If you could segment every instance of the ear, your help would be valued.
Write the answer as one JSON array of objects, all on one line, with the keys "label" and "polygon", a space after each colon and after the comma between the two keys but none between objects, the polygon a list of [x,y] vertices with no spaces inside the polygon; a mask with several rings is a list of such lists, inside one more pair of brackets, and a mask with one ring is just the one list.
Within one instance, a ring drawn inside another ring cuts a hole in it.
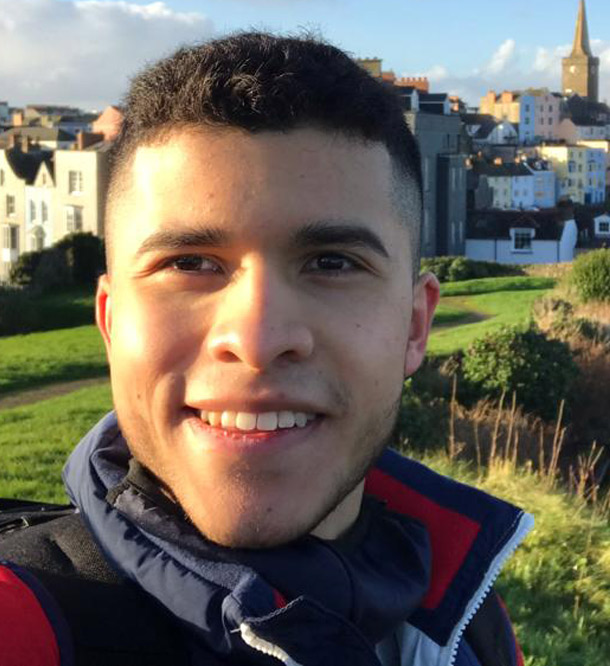
[{"label": "ear", "polygon": [[109,276],[105,274],[99,277],[95,300],[96,310],[96,322],[104,341],[107,355],[110,356],[111,342],[112,321],[111,300],[111,285]]},{"label": "ear", "polygon": [[423,360],[435,310],[440,296],[440,286],[436,277],[431,273],[424,273],[419,278],[414,288],[412,314],[409,335],[405,357],[405,365],[404,369],[405,377],[412,375],[419,367]]}]

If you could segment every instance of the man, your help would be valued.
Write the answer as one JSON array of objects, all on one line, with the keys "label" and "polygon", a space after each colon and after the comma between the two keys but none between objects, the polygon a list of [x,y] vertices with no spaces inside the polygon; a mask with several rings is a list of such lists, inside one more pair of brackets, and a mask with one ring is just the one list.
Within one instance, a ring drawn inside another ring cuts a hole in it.
[{"label": "man", "polygon": [[67,492],[80,513],[17,533],[3,546],[5,590],[24,607],[13,624],[39,641],[32,647],[13,629],[5,638],[16,664],[29,647],[38,650],[26,663],[72,663],[101,664],[344,664],[363,665],[518,664],[518,652],[506,615],[490,589],[501,565],[529,528],[529,518],[516,508],[438,476],[386,449],[396,420],[403,381],[420,366],[440,289],[435,278],[418,270],[422,196],[418,152],[394,94],[337,49],[313,40],[243,34],[181,50],[137,76],[127,98],[123,128],[115,146],[107,209],[108,273],[99,280],[96,318],[107,349],[116,412],[103,419],[76,448],[63,472]]}]

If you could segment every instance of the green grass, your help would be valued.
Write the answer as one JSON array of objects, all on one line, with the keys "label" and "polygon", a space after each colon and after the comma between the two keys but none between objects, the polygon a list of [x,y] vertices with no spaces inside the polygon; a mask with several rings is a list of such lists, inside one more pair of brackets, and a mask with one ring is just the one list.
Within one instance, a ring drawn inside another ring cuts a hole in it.
[{"label": "green grass", "polygon": [[610,528],[607,517],[601,517],[561,490],[551,490],[535,475],[526,471],[499,466],[479,480],[470,467],[448,460],[446,455],[437,453],[424,457],[424,462],[437,470],[483,489],[523,508],[535,516],[536,526],[506,566],[496,586],[507,605],[525,656],[525,666],[607,666],[610,653]]},{"label": "green grass", "polygon": [[107,367],[102,339],[95,326],[84,326],[73,328],[0,338],[0,394],[28,389],[58,382],[101,376],[107,373]]},{"label": "green grass", "polygon": [[68,455],[81,438],[112,406],[109,384],[84,389],[62,396],[46,400],[27,406],[0,411],[0,497],[31,499],[53,502],[64,502],[65,498],[60,479],[61,470]]},{"label": "green grass", "polygon": [[517,276],[509,277],[485,278],[455,282],[448,282],[441,285],[441,296],[453,296],[474,294],[491,293],[503,291],[523,291],[545,289],[550,289],[554,287],[557,281],[553,278],[545,277]]},{"label": "green grass", "polygon": [[517,276],[512,277],[488,278],[459,282],[441,284],[441,299],[428,345],[429,355],[444,356],[467,348],[474,340],[503,326],[529,324],[532,304],[555,285],[555,279],[540,277]]}]

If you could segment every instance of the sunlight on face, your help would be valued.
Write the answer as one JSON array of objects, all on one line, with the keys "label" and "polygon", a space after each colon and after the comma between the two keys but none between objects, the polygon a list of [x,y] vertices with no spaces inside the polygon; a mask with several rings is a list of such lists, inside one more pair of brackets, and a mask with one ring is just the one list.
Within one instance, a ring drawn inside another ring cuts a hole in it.
[{"label": "sunlight on face", "polygon": [[[391,202],[392,172],[389,153],[380,144],[365,144],[310,128],[283,133],[248,134],[237,130],[193,131],[174,134],[164,144],[138,148],[133,163],[133,186],[123,196],[114,216],[113,276],[102,280],[97,298],[98,320],[106,341],[111,368],[113,395],[122,429],[134,455],[159,477],[197,526],[209,538],[225,545],[259,547],[282,543],[313,530],[322,537],[334,537],[354,520],[359,506],[362,478],[391,433],[405,371],[412,372],[422,357],[435,293],[432,281],[412,290],[408,231]],[[306,424],[279,427],[280,420],[290,413],[307,415]],[[254,418],[252,431],[241,428]]]}]

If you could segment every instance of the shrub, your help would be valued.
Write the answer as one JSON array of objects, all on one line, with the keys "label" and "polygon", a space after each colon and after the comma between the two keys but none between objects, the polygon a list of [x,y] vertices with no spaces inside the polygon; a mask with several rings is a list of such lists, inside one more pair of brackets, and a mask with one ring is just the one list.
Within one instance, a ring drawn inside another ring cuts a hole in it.
[{"label": "shrub", "polygon": [[12,267],[9,274],[9,281],[11,285],[24,287],[31,286],[35,273],[43,254],[43,251],[23,252],[18,258],[16,263]]},{"label": "shrub", "polygon": [[11,271],[9,279],[11,284],[17,286],[26,286],[39,291],[46,291],[59,287],[69,287],[75,285],[94,285],[98,276],[104,271],[105,263],[104,251],[102,241],[97,237],[89,233],[74,233],[63,238],[52,246],[41,251],[22,254]]},{"label": "shrub", "polygon": [[411,449],[422,451],[440,448],[444,447],[447,439],[449,414],[449,406],[443,397],[433,396],[424,391],[419,390],[414,384],[414,378],[409,378],[405,382],[401,399],[400,408],[393,437],[393,443],[400,450],[404,451]]},{"label": "shrub", "polygon": [[533,412],[546,419],[553,419],[556,415],[561,399],[568,398],[573,384],[578,374],[578,368],[573,359],[568,345],[558,340],[548,338],[538,330],[531,327],[524,331],[514,327],[506,327],[473,342],[467,351],[462,362],[463,375],[470,388],[477,397],[497,397],[503,392],[510,394],[516,392],[518,402],[527,411]]},{"label": "shrub", "polygon": [[35,329],[38,322],[38,313],[29,293],[22,289],[10,287],[0,286],[0,335],[11,335],[30,331]]},{"label": "shrub", "polygon": [[573,264],[572,278],[577,292],[579,296],[584,302],[593,301],[605,301],[610,302],[610,250],[606,249],[601,249],[579,255],[576,259]]},{"label": "shrub", "polygon": [[446,256],[422,259],[421,266],[422,271],[429,271],[434,273],[440,282],[457,281],[493,277],[523,275],[524,271],[519,267],[515,265],[473,260],[462,256]]}]

